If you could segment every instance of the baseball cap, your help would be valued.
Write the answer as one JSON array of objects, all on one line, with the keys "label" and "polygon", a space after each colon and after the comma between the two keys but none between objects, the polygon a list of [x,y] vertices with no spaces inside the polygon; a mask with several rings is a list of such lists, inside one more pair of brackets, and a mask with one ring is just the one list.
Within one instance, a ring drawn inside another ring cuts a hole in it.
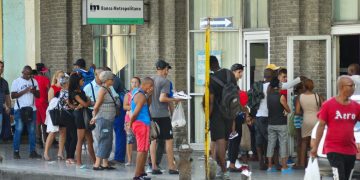
[{"label": "baseball cap", "polygon": [[280,68],[281,67],[279,67],[274,64],[268,64],[266,67],[266,69],[277,70]]},{"label": "baseball cap", "polygon": [[72,65],[76,65],[80,67],[84,67],[82,68],[86,67],[86,63],[84,59],[80,59],[76,60],[76,62]]},{"label": "baseball cap", "polygon": [[43,73],[44,73],[48,72],[49,69],[43,64],[45,63],[36,63],[36,71]]},{"label": "baseball cap", "polygon": [[165,61],[160,59],[160,60],[157,61],[155,65],[156,65],[156,69],[161,70],[166,68],[167,67],[169,69],[173,68],[169,65],[170,64]]},{"label": "baseball cap", "polygon": [[243,70],[245,66],[245,65],[240,64],[236,63],[237,64],[233,64],[230,69],[232,70],[230,71]]}]

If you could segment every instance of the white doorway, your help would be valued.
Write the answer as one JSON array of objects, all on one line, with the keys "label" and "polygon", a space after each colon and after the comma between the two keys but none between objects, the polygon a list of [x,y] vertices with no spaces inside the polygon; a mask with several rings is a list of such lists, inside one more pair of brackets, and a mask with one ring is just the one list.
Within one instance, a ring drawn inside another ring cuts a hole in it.
[{"label": "white doorway", "polygon": [[263,76],[263,70],[265,69],[266,65],[270,63],[270,53],[269,55],[270,49],[269,40],[270,34],[269,36],[269,31],[260,31],[258,32],[245,32],[244,35],[244,60],[243,62],[246,66],[246,76],[245,80],[241,84],[244,89],[248,90],[255,81],[259,81],[263,79],[262,74]]}]

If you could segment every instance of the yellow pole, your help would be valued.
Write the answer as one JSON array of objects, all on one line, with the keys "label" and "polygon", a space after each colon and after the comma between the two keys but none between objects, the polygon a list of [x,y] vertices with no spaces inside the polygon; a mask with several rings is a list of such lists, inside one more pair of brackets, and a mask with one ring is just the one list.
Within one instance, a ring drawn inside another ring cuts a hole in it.
[{"label": "yellow pole", "polygon": [[205,38],[205,165],[206,179],[210,179],[210,175],[209,158],[209,146],[210,148],[209,142],[210,144],[209,135],[209,127],[210,109],[210,105],[209,107],[210,101],[209,85],[210,83],[210,34],[210,17],[208,20],[208,24],[205,33],[206,37]]}]

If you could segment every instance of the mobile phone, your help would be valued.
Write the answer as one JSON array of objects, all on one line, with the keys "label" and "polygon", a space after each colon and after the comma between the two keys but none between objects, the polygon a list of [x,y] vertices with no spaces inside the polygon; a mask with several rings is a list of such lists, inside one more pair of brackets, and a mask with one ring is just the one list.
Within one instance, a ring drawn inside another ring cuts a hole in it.
[{"label": "mobile phone", "polygon": [[36,90],[36,87],[38,86],[33,86],[32,89],[35,90]]}]

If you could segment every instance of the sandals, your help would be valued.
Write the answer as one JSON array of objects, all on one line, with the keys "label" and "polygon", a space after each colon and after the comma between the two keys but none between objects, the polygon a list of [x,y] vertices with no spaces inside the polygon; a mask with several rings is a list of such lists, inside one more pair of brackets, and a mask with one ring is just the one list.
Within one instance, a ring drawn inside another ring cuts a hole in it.
[{"label": "sandals", "polygon": [[105,170],[115,170],[117,168],[110,166],[105,166],[107,167],[99,166],[101,167]]},{"label": "sandals", "polygon": [[58,155],[57,158],[59,161],[65,160],[66,159],[62,156]]},{"label": "sandals", "polygon": [[103,170],[105,169],[101,166],[97,167],[93,167],[93,170],[97,171],[102,170]]},{"label": "sandals", "polygon": [[52,158],[48,157],[43,156],[43,159],[46,161],[51,161],[51,159]]},{"label": "sandals", "polygon": [[66,162],[66,164],[76,164],[76,161],[71,159],[67,159]]},{"label": "sandals", "polygon": [[243,171],[239,168],[232,168],[230,167],[226,169],[230,172],[241,172]]}]

